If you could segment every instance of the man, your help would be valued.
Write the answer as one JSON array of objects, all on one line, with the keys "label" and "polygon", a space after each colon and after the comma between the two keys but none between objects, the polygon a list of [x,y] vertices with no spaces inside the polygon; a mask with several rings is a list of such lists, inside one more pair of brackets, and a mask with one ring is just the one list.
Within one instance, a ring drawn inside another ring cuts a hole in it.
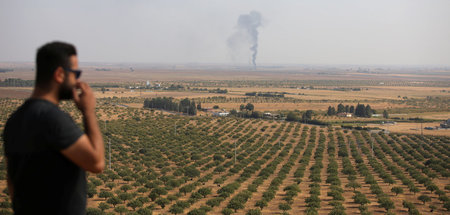
[{"label": "man", "polygon": [[[75,47],[70,44],[59,42],[51,42],[38,49],[36,60],[36,76],[35,87],[31,97],[13,113],[6,123],[3,135],[7,167],[7,174],[8,188],[15,214],[85,214],[87,190],[85,170],[94,173],[102,173],[104,166],[104,146],[95,113],[95,98],[91,89],[87,84],[78,80],[81,72],[78,68],[78,61]],[[72,99],[83,115],[85,135],[68,114],[58,108],[59,101]],[[80,95],[77,90],[81,91]]]}]

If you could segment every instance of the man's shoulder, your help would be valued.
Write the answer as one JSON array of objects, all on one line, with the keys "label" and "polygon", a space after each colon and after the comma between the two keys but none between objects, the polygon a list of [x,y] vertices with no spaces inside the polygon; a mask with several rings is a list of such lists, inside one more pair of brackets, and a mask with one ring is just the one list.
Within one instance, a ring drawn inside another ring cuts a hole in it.
[{"label": "man's shoulder", "polygon": [[24,103],[24,107],[25,111],[31,114],[37,115],[43,118],[51,118],[66,117],[70,115],[68,114],[62,110],[56,105],[46,100],[42,99],[29,99]]},{"label": "man's shoulder", "polygon": [[42,99],[36,99],[30,98],[23,103],[10,117],[5,125],[5,129],[13,125],[19,126],[25,124],[39,124],[40,126],[44,126],[47,124],[51,124],[62,121],[71,120],[71,118],[69,114],[63,111],[56,105],[46,100]]},{"label": "man's shoulder", "polygon": [[42,99],[29,98],[20,106],[16,110],[13,115],[27,114],[32,113],[40,113],[44,111],[57,111],[59,108],[54,104],[46,100]]}]

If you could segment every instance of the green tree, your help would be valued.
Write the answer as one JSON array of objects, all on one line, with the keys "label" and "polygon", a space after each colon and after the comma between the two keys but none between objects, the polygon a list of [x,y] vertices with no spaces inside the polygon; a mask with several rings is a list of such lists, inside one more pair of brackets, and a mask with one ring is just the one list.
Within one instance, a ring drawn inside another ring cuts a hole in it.
[{"label": "green tree", "polygon": [[126,213],[128,211],[126,207],[122,205],[119,206],[115,208],[114,207],[114,211],[120,214],[121,215],[124,213]]},{"label": "green tree", "polygon": [[279,204],[279,209],[285,211],[292,209],[291,208],[291,206],[287,203],[283,203]]},{"label": "green tree", "polygon": [[156,187],[150,192],[149,197],[152,201],[155,201],[155,199],[162,195],[166,195],[167,194],[167,190],[165,188],[161,187]]},{"label": "green tree", "polygon": [[391,201],[388,197],[380,197],[378,200],[378,204],[379,202],[380,206],[386,209],[386,211],[390,211],[388,210],[393,209],[395,208],[394,203],[395,202]]},{"label": "green tree", "polygon": [[314,208],[320,208],[320,202],[321,202],[320,198],[316,195],[311,195],[311,196],[305,199],[306,204],[307,202],[307,207]]},{"label": "green tree", "polygon": [[366,197],[365,195],[360,192],[355,192],[355,195],[351,198],[353,198],[355,203],[362,205],[369,204],[370,202]]},{"label": "green tree", "polygon": [[132,186],[131,186],[127,184],[126,184],[122,186],[121,185],[120,189],[125,192],[127,192],[127,191],[132,189]]},{"label": "green tree", "polygon": [[445,201],[443,207],[448,211],[450,211],[450,201],[446,201],[446,203]]},{"label": "green tree", "polygon": [[231,215],[233,212],[233,210],[229,208],[225,208],[220,212],[224,215]]},{"label": "green tree", "polygon": [[191,211],[186,214],[188,215],[206,215],[206,212],[204,210],[198,209],[195,209],[191,210]]},{"label": "green tree", "polygon": [[345,210],[344,208],[336,208],[336,207],[332,209],[328,215],[346,215]]},{"label": "green tree", "polygon": [[164,198],[159,198],[154,202],[157,204],[162,208],[164,209],[166,207],[164,206],[170,203],[170,201],[168,199]]},{"label": "green tree", "polygon": [[350,106],[349,111],[350,113],[354,113],[355,112],[355,108],[352,104],[352,106]]},{"label": "green tree", "polygon": [[179,214],[183,213],[184,209],[183,208],[178,206],[179,205],[172,205],[169,210],[170,213],[175,214]]},{"label": "green tree", "polygon": [[420,192],[420,189],[415,186],[411,187],[410,186],[410,191],[414,193],[414,195],[419,192]]},{"label": "green tree", "polygon": [[429,184],[431,185],[426,186],[426,188],[428,191],[433,192],[437,190],[438,190],[440,189],[436,186],[438,185],[433,184]]},{"label": "green tree", "polygon": [[114,197],[113,193],[112,193],[108,191],[101,191],[98,196],[100,198],[105,198],[105,200],[108,198],[112,197],[113,195]]},{"label": "green tree", "polygon": [[137,208],[142,207],[143,205],[143,203],[141,201],[137,200],[133,200],[129,202],[128,202],[127,206],[132,208],[134,212],[136,209]]},{"label": "green tree", "polygon": [[116,196],[115,196],[108,198],[108,200],[106,202],[113,205],[114,208],[117,204],[121,204],[122,202],[122,200]]},{"label": "green tree", "polygon": [[260,210],[258,209],[251,209],[247,211],[246,215],[261,215],[262,214]]},{"label": "green tree", "polygon": [[262,118],[263,114],[259,111],[253,111],[251,115],[252,118]]},{"label": "green tree", "polygon": [[215,198],[209,199],[206,203],[208,206],[213,207],[219,206],[220,204],[223,200],[223,198],[221,197],[217,197]]},{"label": "green tree", "polygon": [[405,200],[403,200],[402,205],[403,207],[408,209],[408,213],[409,212],[413,209],[415,209],[415,207],[413,203]]},{"label": "green tree", "polygon": [[383,113],[383,117],[387,119],[389,118],[389,115],[386,109],[385,111],[384,109]]},{"label": "green tree", "polygon": [[268,206],[268,205],[267,201],[263,200],[258,200],[255,204],[255,206],[260,208],[262,211],[263,208]]},{"label": "green tree", "polygon": [[195,185],[193,184],[190,184],[186,185],[182,187],[181,187],[179,191],[183,193],[185,196],[187,192],[188,193],[192,192],[195,188]]},{"label": "green tree", "polygon": [[313,207],[309,207],[305,210],[305,214],[308,215],[318,215],[317,209]]},{"label": "green tree", "polygon": [[106,202],[101,202],[100,204],[99,202],[98,208],[102,211],[104,211],[110,208],[109,204],[105,203]]},{"label": "green tree", "polygon": [[364,117],[366,116],[366,112],[365,107],[363,104],[360,104],[358,103],[355,110],[355,116],[360,117]]},{"label": "green tree", "polygon": [[94,197],[95,194],[97,194],[96,186],[92,183],[88,182],[87,187],[88,187],[87,190],[87,194],[88,198],[90,198]]},{"label": "green tree", "polygon": [[253,111],[254,109],[254,105],[250,103],[249,103],[245,106],[245,110],[246,109],[249,111]]},{"label": "green tree", "polygon": [[341,113],[345,112],[345,107],[341,102],[339,105],[338,103],[337,109],[337,113]]},{"label": "green tree", "polygon": [[244,207],[244,201],[243,203],[242,199],[238,198],[234,198],[232,199],[231,199],[227,206],[227,208],[230,208],[233,209],[236,213],[238,209],[243,209]]},{"label": "green tree", "polygon": [[130,193],[120,193],[119,195],[118,193],[118,197],[123,201],[126,201],[132,199],[133,197],[134,196]]},{"label": "green tree", "polygon": [[142,215],[152,215],[152,209],[148,208],[141,208],[137,210],[137,214]]},{"label": "green tree", "polygon": [[370,106],[369,103],[365,108],[365,112],[364,116],[370,118],[372,116],[373,112],[373,111]]},{"label": "green tree", "polygon": [[303,122],[307,122],[311,120],[313,115],[314,115],[314,112],[311,110],[307,110],[304,114],[303,112],[302,119]]},{"label": "green tree", "polygon": [[184,171],[185,176],[192,178],[200,176],[200,171],[194,167],[193,166],[189,166],[185,168]]},{"label": "green tree", "polygon": [[292,111],[288,112],[286,119],[286,121],[294,121],[296,122],[300,120],[300,118],[298,114],[295,112]]},{"label": "green tree", "polygon": [[336,113],[336,111],[334,107],[330,106],[329,106],[327,111],[327,115],[330,116],[337,114]]},{"label": "green tree", "polygon": [[201,194],[204,198],[208,195],[212,193],[211,188],[200,188],[197,192]]},{"label": "green tree", "polygon": [[358,182],[354,181],[350,181],[349,183],[344,186],[346,187],[353,188],[354,192],[356,189],[356,188],[360,188],[361,186]]},{"label": "green tree", "polygon": [[117,185],[113,182],[109,182],[108,184],[107,182],[105,186],[109,188],[111,190]]},{"label": "green tree", "polygon": [[390,190],[396,194],[396,197],[398,194],[402,194],[403,193],[403,189],[400,187],[394,187]]},{"label": "green tree", "polygon": [[429,196],[425,195],[420,195],[418,198],[418,200],[422,201],[424,205],[427,201],[428,202],[432,200],[431,199]]},{"label": "green tree", "polygon": [[[87,208],[86,211],[86,215],[103,215],[104,213],[103,211],[97,208]],[[0,211],[0,214],[10,214],[8,213],[1,213],[4,211]]]},{"label": "green tree", "polygon": [[240,111],[242,111],[246,109],[244,104],[241,104],[239,108]]}]

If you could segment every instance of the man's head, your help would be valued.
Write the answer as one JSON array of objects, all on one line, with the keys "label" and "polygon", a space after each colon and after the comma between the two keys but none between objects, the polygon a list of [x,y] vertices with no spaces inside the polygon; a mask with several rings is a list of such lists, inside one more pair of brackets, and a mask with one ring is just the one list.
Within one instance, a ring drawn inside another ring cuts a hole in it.
[{"label": "man's head", "polygon": [[58,96],[60,100],[68,99],[72,99],[72,92],[76,85],[77,79],[75,70],[78,70],[78,61],[76,49],[73,45],[61,42],[52,42],[46,44],[38,49],[36,60],[36,80],[35,84],[37,88],[48,91],[53,90],[58,90]]}]

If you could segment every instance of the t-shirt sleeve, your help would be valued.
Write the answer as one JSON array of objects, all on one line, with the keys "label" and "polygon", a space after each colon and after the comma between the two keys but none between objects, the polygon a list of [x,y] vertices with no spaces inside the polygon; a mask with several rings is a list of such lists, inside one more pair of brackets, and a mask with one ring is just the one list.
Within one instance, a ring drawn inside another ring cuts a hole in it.
[{"label": "t-shirt sleeve", "polygon": [[54,111],[49,114],[48,119],[49,119],[48,124],[49,130],[47,136],[50,146],[56,150],[62,150],[68,147],[77,141],[83,134],[83,133],[79,127],[73,120],[70,115],[62,111],[58,110],[59,111]]}]

